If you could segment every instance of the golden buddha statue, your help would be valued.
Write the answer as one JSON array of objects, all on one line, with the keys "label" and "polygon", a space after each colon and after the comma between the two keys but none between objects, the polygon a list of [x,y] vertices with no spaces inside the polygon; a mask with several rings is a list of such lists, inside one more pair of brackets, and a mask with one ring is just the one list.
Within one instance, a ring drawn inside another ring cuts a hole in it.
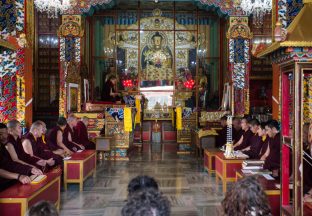
[{"label": "golden buddha statue", "polygon": [[173,77],[172,72],[172,56],[171,52],[169,48],[163,46],[163,36],[158,32],[156,32],[152,37],[152,46],[150,47],[146,46],[143,50],[142,55],[142,63],[143,75],[145,79],[145,80],[149,81],[160,80],[172,80]]}]

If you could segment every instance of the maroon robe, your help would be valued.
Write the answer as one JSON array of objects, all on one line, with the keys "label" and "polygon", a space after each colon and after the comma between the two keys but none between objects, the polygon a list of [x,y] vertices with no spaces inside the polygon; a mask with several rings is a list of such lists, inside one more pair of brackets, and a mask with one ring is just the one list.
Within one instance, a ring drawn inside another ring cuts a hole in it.
[{"label": "maroon robe", "polygon": [[241,150],[246,148],[250,146],[251,144],[251,139],[253,135],[254,137],[254,135],[250,129],[246,130],[248,131],[244,131],[243,135],[243,139],[242,143],[238,146],[233,149],[236,150]]},{"label": "maroon robe", "polygon": [[[221,147],[226,144],[227,140],[227,130],[228,126],[224,126],[219,132],[218,130],[218,136],[216,138],[216,146],[217,148]],[[234,133],[234,129],[232,126],[232,134]]]},{"label": "maroon robe", "polygon": [[[72,141],[76,140],[74,138],[74,133],[73,131],[67,123],[67,125],[65,129],[64,128],[63,138],[63,142],[66,147],[72,151],[76,152],[78,150],[80,149],[79,146],[78,146],[72,142]],[[68,138],[69,134],[71,135],[72,140],[71,142]],[[75,149],[76,147],[76,150]]]},{"label": "maroon robe", "polygon": [[[23,175],[30,176],[31,174],[32,167],[30,166],[19,163],[12,160],[8,151],[6,150],[5,145],[1,144],[0,145],[0,169],[2,169],[13,173],[17,173]],[[13,183],[15,182],[14,180],[10,180],[0,177],[0,191],[1,191],[12,185],[11,182]]]},{"label": "maroon robe", "polygon": [[84,149],[95,149],[95,144],[91,141],[89,140],[88,135],[88,131],[86,125],[81,121],[79,121],[74,129],[74,137],[72,137],[75,142],[81,144],[86,148]]},{"label": "maroon robe", "polygon": [[234,143],[235,143],[239,141],[244,132],[242,129],[241,129],[237,131],[237,130],[233,128],[233,137]]},{"label": "maroon robe", "polygon": [[37,144],[38,148],[41,152],[41,156],[42,155],[45,157],[49,158],[53,158],[55,161],[57,165],[63,165],[63,157],[52,152],[49,148],[45,141],[43,136],[37,139]]},{"label": "maroon robe", "polygon": [[21,139],[19,138],[15,139],[12,135],[8,135],[8,143],[11,143],[13,146],[19,159],[22,161],[37,167],[41,168],[37,163],[40,159],[37,158],[30,155],[25,152],[23,148]]},{"label": "maroon robe", "polygon": [[63,133],[62,129],[58,126],[56,126],[50,130],[47,136],[47,145],[48,145],[50,150],[54,151],[60,149],[61,149],[61,147],[57,145],[57,135],[58,131],[61,131],[62,133],[63,135]]},{"label": "maroon robe", "polygon": [[256,134],[255,134],[251,137],[251,141],[250,150],[244,151],[243,153],[249,156],[249,159],[258,159],[259,155],[259,154],[261,150],[262,144],[263,146],[262,138],[260,137]]},{"label": "maroon robe", "polygon": [[307,148],[304,150],[305,154],[303,156],[303,175],[302,173],[303,179],[303,193],[306,194],[308,193],[311,188],[312,190],[312,177],[311,179],[312,173],[312,156],[310,148]]},{"label": "maroon robe", "polygon": [[30,142],[32,147],[33,155],[34,155],[45,160],[47,160],[51,158],[53,158],[48,154],[46,154],[44,150],[40,148],[40,144],[38,144],[38,139],[35,139],[35,138],[31,132],[27,133],[24,139],[28,139]]},{"label": "maroon robe", "polygon": [[264,167],[264,169],[275,170],[280,168],[280,153],[281,149],[280,142],[280,133],[277,133],[274,138],[269,138],[269,142],[270,152],[268,156],[265,160]]},{"label": "maroon robe", "polygon": [[263,141],[261,138],[262,146],[259,154],[259,158],[258,156],[259,160],[266,152],[269,145],[269,139],[267,136],[266,139]]}]

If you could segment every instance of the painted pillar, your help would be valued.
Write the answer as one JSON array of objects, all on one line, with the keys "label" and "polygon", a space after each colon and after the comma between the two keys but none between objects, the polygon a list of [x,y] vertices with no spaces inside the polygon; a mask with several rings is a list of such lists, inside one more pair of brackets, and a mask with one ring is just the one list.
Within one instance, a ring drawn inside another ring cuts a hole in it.
[{"label": "painted pillar", "polygon": [[81,51],[81,40],[84,35],[84,31],[82,29],[81,15],[62,15],[62,24],[59,29],[58,34],[60,38],[60,88],[59,111],[59,116],[66,116],[68,112],[79,112],[81,108],[81,80],[80,73]]},{"label": "painted pillar", "polygon": [[242,116],[245,114],[249,114],[250,103],[249,98],[249,83],[250,61],[250,39],[252,38],[252,34],[248,25],[248,17],[239,16],[233,16],[229,18],[230,23],[229,28],[227,33],[229,54],[229,70],[231,74],[232,80],[232,111],[235,116]]}]

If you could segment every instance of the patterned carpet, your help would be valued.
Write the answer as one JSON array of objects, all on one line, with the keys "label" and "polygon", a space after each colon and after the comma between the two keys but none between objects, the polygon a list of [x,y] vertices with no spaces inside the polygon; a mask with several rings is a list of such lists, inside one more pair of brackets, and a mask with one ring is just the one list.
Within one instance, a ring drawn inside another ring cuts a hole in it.
[{"label": "patterned carpet", "polygon": [[72,184],[68,186],[68,192],[61,192],[61,215],[79,215],[98,216],[105,215],[110,216],[121,215],[121,210],[124,205],[127,198],[127,183],[134,177],[141,174],[153,176],[158,182],[161,191],[167,196],[171,203],[172,216],[195,216],[217,215],[217,209],[223,197],[221,185],[216,185],[215,177],[210,175],[203,171],[202,161],[198,162],[192,155],[179,155],[150,150],[150,152],[141,154],[136,152],[130,159],[130,161],[98,161],[97,168],[97,174],[95,178],[90,177],[85,182],[84,187],[84,191],[80,193],[78,185]]}]

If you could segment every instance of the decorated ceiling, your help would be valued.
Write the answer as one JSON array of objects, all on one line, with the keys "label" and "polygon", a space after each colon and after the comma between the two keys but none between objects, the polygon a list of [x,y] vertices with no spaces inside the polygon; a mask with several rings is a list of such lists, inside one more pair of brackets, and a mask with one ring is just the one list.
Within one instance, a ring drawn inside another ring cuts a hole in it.
[{"label": "decorated ceiling", "polygon": [[[124,4],[131,7],[131,5],[133,2],[136,6],[138,1],[112,0],[72,0],[72,8],[65,13],[70,14],[79,14],[92,15],[96,11],[111,8],[116,5],[120,5]],[[196,6],[202,9],[213,11],[215,11],[221,16],[239,15],[243,15],[243,13],[237,6],[237,1],[227,0],[194,0],[188,1],[182,0],[178,0],[174,2],[191,2]],[[173,1],[163,0],[161,1],[140,1],[141,4],[150,4],[151,6],[155,4],[159,5],[168,3]]]}]

